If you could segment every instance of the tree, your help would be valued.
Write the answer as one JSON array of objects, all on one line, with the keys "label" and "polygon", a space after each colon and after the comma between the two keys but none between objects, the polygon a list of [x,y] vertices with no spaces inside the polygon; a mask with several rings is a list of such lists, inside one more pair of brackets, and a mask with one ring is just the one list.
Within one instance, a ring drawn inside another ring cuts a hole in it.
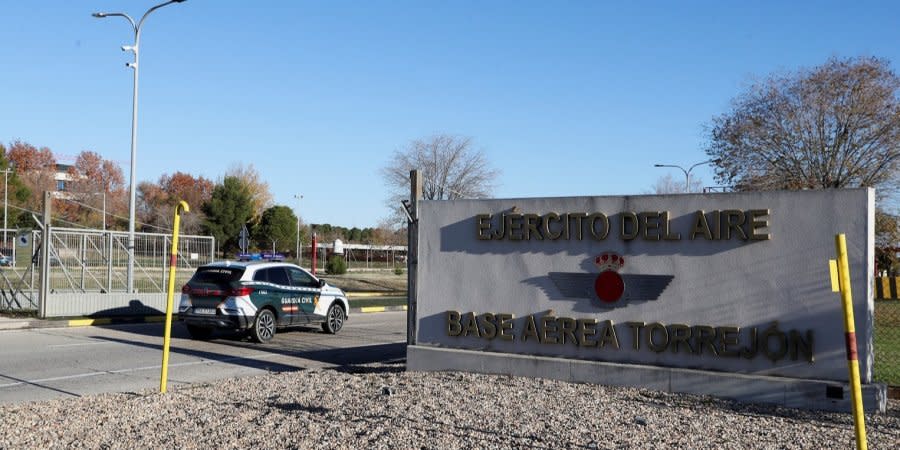
[{"label": "tree", "polygon": [[875,249],[877,269],[880,271],[885,271],[892,275],[900,274],[900,235],[900,216],[878,209],[875,216]]},{"label": "tree", "polygon": [[97,153],[85,150],[79,153],[73,165],[69,167],[67,174],[70,180],[67,186],[67,191],[71,194],[71,198],[55,203],[54,207],[61,206],[57,212],[67,221],[99,228],[103,225],[104,208],[107,215],[106,222],[108,226],[113,222],[113,214],[124,215],[128,204],[128,197],[121,168],[113,161],[105,160]]},{"label": "tree", "polygon": [[876,186],[892,190],[897,186],[900,172],[900,78],[890,68],[887,60],[870,57],[830,59],[823,65],[783,75],[775,75],[755,84],[732,101],[732,110],[713,119],[707,153],[714,159],[717,180],[738,190],[829,188]]},{"label": "tree", "polygon": [[386,205],[401,216],[400,201],[409,198],[410,187],[409,174],[412,169],[420,170],[423,177],[423,199],[432,200],[449,200],[461,198],[482,198],[490,196],[500,172],[491,167],[483,151],[474,149],[472,138],[441,134],[411,141],[404,149],[395,152],[386,166],[381,169],[383,177],[391,193]]},{"label": "tree", "polygon": [[267,182],[263,181],[259,173],[252,164],[245,165],[240,163],[231,166],[226,175],[234,177],[240,180],[247,188],[251,196],[252,208],[251,218],[253,222],[258,222],[263,211],[273,205],[273,197],[269,190],[269,186]]},{"label": "tree", "polygon": [[[274,246],[276,250],[294,252],[296,248],[297,228],[297,218],[290,207],[281,205],[276,205],[265,210],[262,215],[259,223],[254,227],[253,236],[259,248],[264,249],[273,249],[273,240],[276,242]],[[301,235],[305,231],[301,229]]]},{"label": "tree", "polygon": [[213,235],[220,244],[223,252],[232,252],[238,248],[238,240],[241,227],[245,225],[251,217],[252,209],[252,199],[250,191],[238,178],[231,176],[226,176],[221,184],[215,185],[210,200],[202,209],[206,216],[205,227],[208,233]]},{"label": "tree", "polygon": [[[31,190],[19,179],[18,175],[7,156],[7,149],[0,143],[0,171],[4,171],[11,168],[14,169],[7,176],[5,189],[8,189],[7,201],[21,205],[31,196]],[[29,228],[33,225],[33,221],[28,213],[14,207],[7,206],[6,210],[9,214],[9,218],[6,222],[8,227],[14,227],[18,228],[24,225]]]},{"label": "tree", "polygon": [[[15,167],[17,177],[29,191],[33,194],[22,200],[21,207],[33,211],[42,211],[43,192],[56,190],[55,179],[56,160],[49,148],[44,147],[39,149],[32,145],[18,140],[10,144],[6,154],[9,160]],[[34,224],[29,213],[25,213],[25,223]]]},{"label": "tree", "polygon": [[173,211],[179,201],[186,201],[191,209],[191,213],[181,216],[181,231],[187,234],[200,233],[205,220],[204,207],[210,200],[215,186],[213,182],[201,176],[196,177],[187,173],[177,171],[171,175],[164,174],[160,176],[158,183],[146,182],[140,183],[138,187],[139,201],[138,205],[144,221],[158,227],[169,229],[173,226]]},{"label": "tree", "polygon": [[675,180],[671,174],[667,174],[657,179],[652,191],[653,194],[670,194],[694,192],[699,192],[702,188],[702,180],[692,177],[690,180],[690,189],[685,189],[685,185],[684,182]]}]

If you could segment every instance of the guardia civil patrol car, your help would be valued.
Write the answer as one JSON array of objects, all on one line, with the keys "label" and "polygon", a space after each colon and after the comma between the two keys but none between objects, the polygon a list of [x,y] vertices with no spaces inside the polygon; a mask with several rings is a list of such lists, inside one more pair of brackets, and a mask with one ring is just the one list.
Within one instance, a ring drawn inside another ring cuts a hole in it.
[{"label": "guardia civil patrol car", "polygon": [[279,327],[320,323],[324,331],[331,334],[337,333],[348,318],[349,304],[345,293],[340,289],[330,285],[296,265],[282,262],[249,261],[244,262],[223,261],[201,266],[183,288],[179,308],[179,318],[185,323],[190,334],[195,339],[208,339],[215,329],[248,330],[255,341],[263,343],[270,341]]}]

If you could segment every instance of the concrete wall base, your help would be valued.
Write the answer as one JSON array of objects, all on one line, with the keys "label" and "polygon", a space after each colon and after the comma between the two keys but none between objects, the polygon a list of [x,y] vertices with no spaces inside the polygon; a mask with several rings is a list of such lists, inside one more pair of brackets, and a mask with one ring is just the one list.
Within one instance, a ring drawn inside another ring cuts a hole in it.
[{"label": "concrete wall base", "polygon": [[[669,392],[706,395],[752,403],[772,404],[792,408],[846,412],[853,412],[849,384],[830,381],[739,374],[698,370],[545,357],[443,348],[411,344],[407,349],[407,371],[459,371],[547,378],[572,382],[635,387]],[[866,412],[884,412],[887,404],[887,390],[884,384],[869,384],[862,387],[863,401]]]}]

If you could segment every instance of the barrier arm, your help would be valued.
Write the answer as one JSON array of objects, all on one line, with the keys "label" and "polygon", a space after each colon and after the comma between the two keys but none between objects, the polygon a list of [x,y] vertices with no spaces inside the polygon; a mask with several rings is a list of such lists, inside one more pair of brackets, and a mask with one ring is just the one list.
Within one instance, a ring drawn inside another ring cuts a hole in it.
[{"label": "barrier arm", "polygon": [[844,316],[846,347],[849,373],[857,449],[862,450],[867,449],[867,445],[858,360],[857,344],[856,340],[849,266],[846,243],[846,237],[843,233],[835,236],[835,241],[837,257],[837,261],[829,261],[831,276],[832,291],[840,291],[841,295]]},{"label": "barrier arm", "polygon": [[167,301],[162,360],[160,383],[160,392],[165,394],[167,386],[167,373],[171,335],[172,316],[177,260],[178,243],[181,213],[189,213],[189,205],[184,201],[180,201],[175,210],[174,219],[173,234],[170,257],[168,286],[167,291]]}]

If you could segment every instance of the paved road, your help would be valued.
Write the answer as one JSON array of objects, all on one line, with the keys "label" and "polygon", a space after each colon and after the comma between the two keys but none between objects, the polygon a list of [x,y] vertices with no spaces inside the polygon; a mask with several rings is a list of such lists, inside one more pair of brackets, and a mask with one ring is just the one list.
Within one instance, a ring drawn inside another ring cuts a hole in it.
[{"label": "paved road", "polygon": [[[151,323],[96,327],[20,330],[0,332],[0,403],[20,402],[107,392],[132,392],[144,389],[158,389],[162,354],[163,324]],[[297,328],[279,332],[271,343],[262,345],[251,342],[244,336],[231,333],[218,334],[208,342],[190,340],[182,323],[174,323],[168,377],[170,389],[178,385],[207,382],[274,371],[290,371],[321,367],[336,367],[340,370],[357,370],[354,366],[374,362],[402,364],[405,360],[406,312],[386,312],[353,315],[338,335],[323,334],[320,328]]]}]

